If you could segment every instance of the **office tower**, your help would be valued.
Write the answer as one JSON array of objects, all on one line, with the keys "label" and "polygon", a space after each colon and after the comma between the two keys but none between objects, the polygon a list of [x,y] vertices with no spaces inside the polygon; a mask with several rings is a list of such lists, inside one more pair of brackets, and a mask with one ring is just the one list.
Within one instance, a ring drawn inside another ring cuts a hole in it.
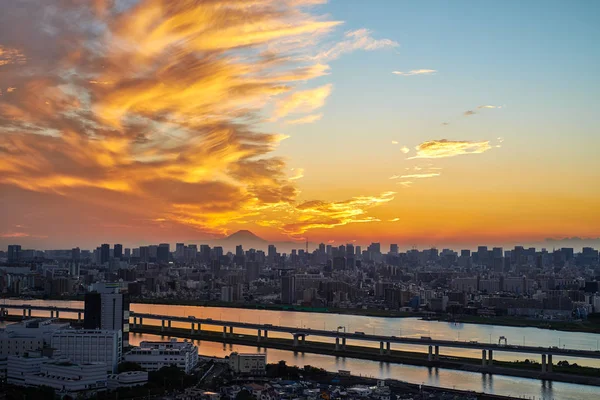
[{"label": "office tower", "polygon": [[332,245],[327,245],[326,248],[326,253],[328,257],[331,257],[332,255]]},{"label": "office tower", "polygon": [[108,283],[102,283],[100,284],[93,284],[95,291],[86,294],[84,302],[84,329],[93,329],[118,330],[122,331],[123,345],[127,347],[129,336],[129,296],[118,291],[119,287],[118,284]]},{"label": "office tower", "polygon": [[367,250],[372,253],[376,254],[380,254],[381,252],[381,250],[380,243],[370,243],[372,244],[368,246]]},{"label": "office tower", "polygon": [[397,255],[399,251],[398,244],[390,244],[390,254]]},{"label": "office tower", "polygon": [[277,254],[276,247],[275,245],[268,245],[268,250],[267,257],[270,262],[274,262],[276,259]]},{"label": "office tower", "polygon": [[20,260],[21,250],[21,246],[19,245],[9,245],[8,248],[8,262],[16,262]]},{"label": "office tower", "polygon": [[83,330],[61,329],[54,332],[51,337],[51,346],[63,356],[72,362],[81,364],[98,363],[106,363],[106,372],[111,373],[116,373],[118,369],[118,365],[122,358],[123,336],[121,330]]},{"label": "office tower", "polygon": [[346,268],[346,258],[342,256],[337,256],[333,258],[333,263],[332,265],[334,270],[345,270]]},{"label": "office tower", "polygon": [[346,252],[345,256],[348,257],[352,257],[353,259],[355,252],[354,245],[352,244],[347,244],[346,247]]},{"label": "office tower", "polygon": [[129,259],[131,256],[131,249],[129,248],[125,248],[124,251],[124,257],[125,259]]},{"label": "office tower", "polygon": [[115,259],[121,260],[123,257],[123,248],[122,244],[115,244],[114,247],[113,255]]},{"label": "office tower", "polygon": [[494,259],[502,258],[503,256],[503,249],[500,247],[494,247],[492,250],[492,254]]},{"label": "office tower", "polygon": [[217,246],[213,248],[214,254],[214,258],[217,260],[221,260],[221,259],[223,256],[223,249],[221,246]]},{"label": "office tower", "polygon": [[281,302],[284,304],[291,304],[295,303],[295,291],[296,293],[295,276],[293,275],[285,275],[281,277]]},{"label": "office tower", "polygon": [[464,250],[461,250],[460,255],[462,257],[470,257],[471,255],[471,251],[466,249],[462,249]]},{"label": "office tower", "polygon": [[319,253],[321,254],[325,254],[325,245],[324,243],[320,243],[319,246]]},{"label": "office tower", "polygon": [[71,249],[71,260],[75,262],[81,261],[80,260],[81,256],[81,252],[79,247],[78,247]]},{"label": "office tower", "polygon": [[102,244],[100,247],[100,264],[104,264],[108,262],[110,258],[110,248],[109,244]]},{"label": "office tower", "polygon": [[244,252],[243,247],[242,245],[237,245],[235,255],[238,257],[242,257],[244,256]]},{"label": "office tower", "polygon": [[167,263],[169,262],[170,250],[170,245],[166,243],[162,243],[158,245],[157,254],[157,262],[162,263]]},{"label": "office tower", "polygon": [[148,246],[149,252],[149,261],[156,261],[157,257],[158,250],[158,246],[156,245],[150,245]]},{"label": "office tower", "polygon": [[356,246],[355,249],[355,254],[356,256],[360,256],[362,255],[361,246]]},{"label": "office tower", "polygon": [[174,256],[175,260],[180,261],[181,261],[184,259],[185,253],[185,244],[183,243],[176,243],[176,247]]},{"label": "office tower", "polygon": [[140,261],[143,262],[149,262],[150,255],[149,254],[149,247],[147,246],[143,246],[139,248],[139,253]]},{"label": "office tower", "polygon": [[186,262],[190,262],[195,261],[197,256],[198,250],[197,245],[193,244],[190,244],[185,248],[184,253],[184,257]]},{"label": "office tower", "polygon": [[202,262],[207,263],[211,260],[211,249],[209,245],[202,244],[201,246],[200,244],[200,258]]}]

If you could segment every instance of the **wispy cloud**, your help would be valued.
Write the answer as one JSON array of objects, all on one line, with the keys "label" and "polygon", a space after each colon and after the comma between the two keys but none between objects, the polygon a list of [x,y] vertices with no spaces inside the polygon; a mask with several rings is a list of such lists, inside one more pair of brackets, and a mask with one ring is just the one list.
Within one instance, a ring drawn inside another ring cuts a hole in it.
[{"label": "wispy cloud", "polygon": [[311,112],[324,106],[325,102],[332,90],[333,84],[328,84],[315,88],[295,92],[281,100],[277,104],[275,115],[278,119],[294,113],[306,113]]},{"label": "wispy cloud", "polygon": [[400,181],[402,182],[398,182],[397,184],[405,187],[409,187],[412,186],[413,182],[411,181]]},{"label": "wispy cloud", "polygon": [[304,169],[302,168],[294,168],[290,171],[293,171],[293,175],[288,179],[292,180],[295,180],[300,179],[304,177]]},{"label": "wispy cloud", "polygon": [[400,218],[396,217],[397,218],[390,219],[389,222],[396,222],[400,220]]},{"label": "wispy cloud", "polygon": [[448,122],[442,122],[441,125],[443,126],[447,126],[451,124]]},{"label": "wispy cloud", "polygon": [[476,112],[472,110],[468,110],[463,113],[464,116],[471,116],[476,114]]},{"label": "wispy cloud", "polygon": [[469,141],[453,141],[445,139],[433,140],[424,142],[416,147],[417,154],[409,159],[430,158],[441,158],[452,157],[460,155],[475,154],[479,154],[487,151],[491,149],[489,141],[481,141],[477,142]]},{"label": "wispy cloud", "polygon": [[387,39],[376,39],[372,37],[372,32],[369,30],[364,28],[353,31],[346,32],[344,40],[337,43],[328,49],[321,52],[311,58],[312,60],[323,61],[328,61],[338,59],[342,54],[353,52],[357,50],[361,50],[372,51],[381,49],[397,47],[399,44],[393,40]]},{"label": "wispy cloud", "polygon": [[410,148],[406,147],[408,146],[404,146],[399,150],[403,153],[406,154],[410,152]]},{"label": "wispy cloud", "polygon": [[1,234],[0,233],[0,237],[3,238],[20,238],[29,237],[30,235],[26,233],[22,232],[10,232]]},{"label": "wispy cloud", "polygon": [[502,107],[503,106],[487,105],[481,105],[476,108],[478,109],[501,109]]},{"label": "wispy cloud", "polygon": [[420,179],[436,177],[442,175],[439,173],[422,173],[418,174],[412,174],[404,175],[400,176],[400,178],[405,179]]},{"label": "wispy cloud", "polygon": [[314,114],[303,117],[296,119],[286,121],[285,123],[289,125],[308,124],[316,122],[322,119],[323,115],[322,113],[320,114]]},{"label": "wispy cloud", "polygon": [[393,71],[392,74],[403,76],[425,75],[427,75],[435,74],[438,70],[428,69],[416,69],[418,70],[413,70],[405,72],[401,71]]},{"label": "wispy cloud", "polygon": [[391,143],[395,145],[399,144],[399,142],[395,140],[392,140]]}]

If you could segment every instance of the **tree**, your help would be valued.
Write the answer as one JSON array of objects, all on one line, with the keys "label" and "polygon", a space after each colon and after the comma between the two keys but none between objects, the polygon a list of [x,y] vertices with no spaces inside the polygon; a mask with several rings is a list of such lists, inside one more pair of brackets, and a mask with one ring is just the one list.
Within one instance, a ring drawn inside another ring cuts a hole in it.
[{"label": "tree", "polygon": [[245,389],[243,389],[236,395],[235,400],[251,400],[255,399],[249,391]]},{"label": "tree", "polygon": [[129,362],[125,361],[127,362],[123,362],[118,365],[118,373],[133,371],[143,371],[143,368],[138,364],[133,362]]}]

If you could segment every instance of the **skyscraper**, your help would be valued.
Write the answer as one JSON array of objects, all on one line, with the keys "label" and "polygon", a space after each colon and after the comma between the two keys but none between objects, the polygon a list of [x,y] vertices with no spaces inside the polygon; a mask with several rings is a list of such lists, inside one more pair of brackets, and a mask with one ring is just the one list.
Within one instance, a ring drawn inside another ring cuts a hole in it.
[{"label": "skyscraper", "polygon": [[114,250],[113,255],[115,259],[121,260],[123,257],[123,248],[122,244],[115,244],[114,246]]},{"label": "skyscraper", "polygon": [[399,251],[398,244],[390,244],[390,254],[397,255]]},{"label": "skyscraper", "polygon": [[176,260],[179,261],[183,260],[185,255],[185,244],[183,243],[176,243],[175,255],[174,255]]},{"label": "skyscraper", "polygon": [[110,245],[108,244],[102,244],[100,247],[100,264],[104,264],[108,262],[110,258]]},{"label": "skyscraper", "polygon": [[81,256],[81,252],[79,247],[75,247],[77,248],[73,248],[71,252],[71,260],[75,262],[81,261],[80,260]]},{"label": "skyscraper", "polygon": [[20,260],[21,246],[19,245],[9,245],[8,248],[8,262],[16,262]]},{"label": "skyscraper", "polygon": [[170,250],[170,245],[167,243],[162,243],[158,245],[157,254],[157,262],[162,263],[167,263],[169,262]]},{"label": "skyscraper", "polygon": [[143,262],[149,262],[149,247],[145,246],[143,246],[139,248],[139,253],[140,261]]},{"label": "skyscraper", "polygon": [[293,275],[285,275],[281,277],[281,302],[284,304],[291,304],[295,303],[295,291],[296,293],[295,276]]}]

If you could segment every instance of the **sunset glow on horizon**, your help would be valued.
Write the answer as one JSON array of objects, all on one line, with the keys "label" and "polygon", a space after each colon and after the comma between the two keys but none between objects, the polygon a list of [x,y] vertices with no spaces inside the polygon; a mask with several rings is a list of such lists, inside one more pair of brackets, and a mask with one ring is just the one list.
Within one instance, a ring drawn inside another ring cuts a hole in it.
[{"label": "sunset glow on horizon", "polygon": [[600,80],[597,74],[600,6],[594,3],[543,2],[496,4],[302,0],[98,0],[94,1],[26,0],[3,4],[0,19],[0,243],[42,248],[94,247],[107,241],[129,244],[213,240],[244,228],[270,241],[342,243],[400,243],[405,246],[541,243],[548,238],[600,238],[600,134],[596,115]]}]

